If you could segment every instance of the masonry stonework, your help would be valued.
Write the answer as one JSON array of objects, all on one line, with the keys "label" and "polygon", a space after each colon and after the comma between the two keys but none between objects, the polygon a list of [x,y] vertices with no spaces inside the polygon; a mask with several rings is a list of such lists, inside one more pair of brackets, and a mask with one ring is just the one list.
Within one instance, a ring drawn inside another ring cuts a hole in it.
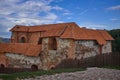
[{"label": "masonry stonework", "polygon": [[103,54],[112,52],[111,41],[107,41],[107,43],[106,44],[102,46],[102,52]]},{"label": "masonry stonework", "polygon": [[39,56],[37,57],[32,57],[19,54],[10,53],[6,53],[6,57],[8,58],[9,62],[8,66],[10,67],[19,68],[31,68],[32,65],[37,65],[39,70],[40,69],[42,68],[41,64],[41,60]]},{"label": "masonry stonework", "polygon": [[79,59],[81,59],[93,56],[97,55],[98,51],[98,46],[94,44],[96,42],[94,41],[88,41],[84,40],[86,41],[75,41],[76,46],[75,49],[76,58]]},{"label": "masonry stonework", "polygon": [[11,43],[6,44],[0,43],[0,57],[2,60],[0,63],[1,64],[5,65],[7,67],[27,68],[31,68],[34,65],[38,67],[38,69],[42,69],[47,70],[54,68],[63,60],[68,59],[79,59],[79,60],[93,56],[100,54],[104,54],[107,53],[112,52],[111,47],[111,41],[114,40],[105,30],[95,30],[83,28],[80,28],[76,23],[72,22],[70,23],[64,23],[44,25],[32,26],[25,26],[17,25],[10,30],[12,33],[11,39]]}]

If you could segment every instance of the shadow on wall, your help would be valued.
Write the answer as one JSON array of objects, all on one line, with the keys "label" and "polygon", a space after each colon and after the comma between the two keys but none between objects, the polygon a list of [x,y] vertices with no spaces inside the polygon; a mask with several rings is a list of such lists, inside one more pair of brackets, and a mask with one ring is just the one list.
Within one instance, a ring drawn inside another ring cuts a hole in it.
[{"label": "shadow on wall", "polygon": [[83,59],[79,60],[81,59],[66,59],[62,60],[60,64],[59,64],[54,68],[77,68],[84,67],[82,68],[91,67],[100,67],[108,65],[119,66],[120,66],[120,53],[105,53],[107,54],[102,54],[87,58]]}]

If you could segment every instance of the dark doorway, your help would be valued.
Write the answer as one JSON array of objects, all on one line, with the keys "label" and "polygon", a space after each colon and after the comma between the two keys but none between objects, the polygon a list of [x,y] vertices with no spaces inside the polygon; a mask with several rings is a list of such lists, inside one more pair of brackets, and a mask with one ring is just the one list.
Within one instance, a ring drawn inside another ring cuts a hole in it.
[{"label": "dark doorway", "polygon": [[32,65],[31,68],[33,70],[38,70],[38,66],[36,65]]}]

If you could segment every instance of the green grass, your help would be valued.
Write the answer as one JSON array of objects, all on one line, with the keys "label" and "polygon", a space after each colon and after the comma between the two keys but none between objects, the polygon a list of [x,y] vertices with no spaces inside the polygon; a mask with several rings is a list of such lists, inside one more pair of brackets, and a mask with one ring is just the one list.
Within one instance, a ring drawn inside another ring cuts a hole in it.
[{"label": "green grass", "polygon": [[46,71],[43,70],[31,72],[26,72],[16,73],[10,74],[0,75],[0,79],[7,80],[16,80],[18,78],[23,78],[21,79],[25,78],[38,76],[45,75],[45,74],[48,75],[57,74],[55,73],[69,72],[82,71],[86,69],[80,68],[72,68],[70,69],[58,69]]},{"label": "green grass", "polygon": [[114,69],[120,70],[120,66],[114,66],[108,65],[110,66],[105,66],[102,68]]}]

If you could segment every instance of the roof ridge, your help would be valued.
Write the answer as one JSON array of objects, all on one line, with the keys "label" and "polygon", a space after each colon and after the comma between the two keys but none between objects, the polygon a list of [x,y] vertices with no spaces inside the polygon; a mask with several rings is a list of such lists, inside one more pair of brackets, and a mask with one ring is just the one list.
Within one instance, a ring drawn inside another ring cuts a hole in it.
[{"label": "roof ridge", "polygon": [[68,26],[67,26],[66,25],[62,31],[61,30],[60,36],[63,34],[67,27],[68,29]]},{"label": "roof ridge", "polygon": [[[65,23],[60,23],[48,24],[42,24],[38,25],[26,26],[27,27],[38,27],[43,26],[54,25],[67,24],[77,24],[74,22],[63,22]],[[20,26],[25,26],[23,25],[17,25]]]}]

